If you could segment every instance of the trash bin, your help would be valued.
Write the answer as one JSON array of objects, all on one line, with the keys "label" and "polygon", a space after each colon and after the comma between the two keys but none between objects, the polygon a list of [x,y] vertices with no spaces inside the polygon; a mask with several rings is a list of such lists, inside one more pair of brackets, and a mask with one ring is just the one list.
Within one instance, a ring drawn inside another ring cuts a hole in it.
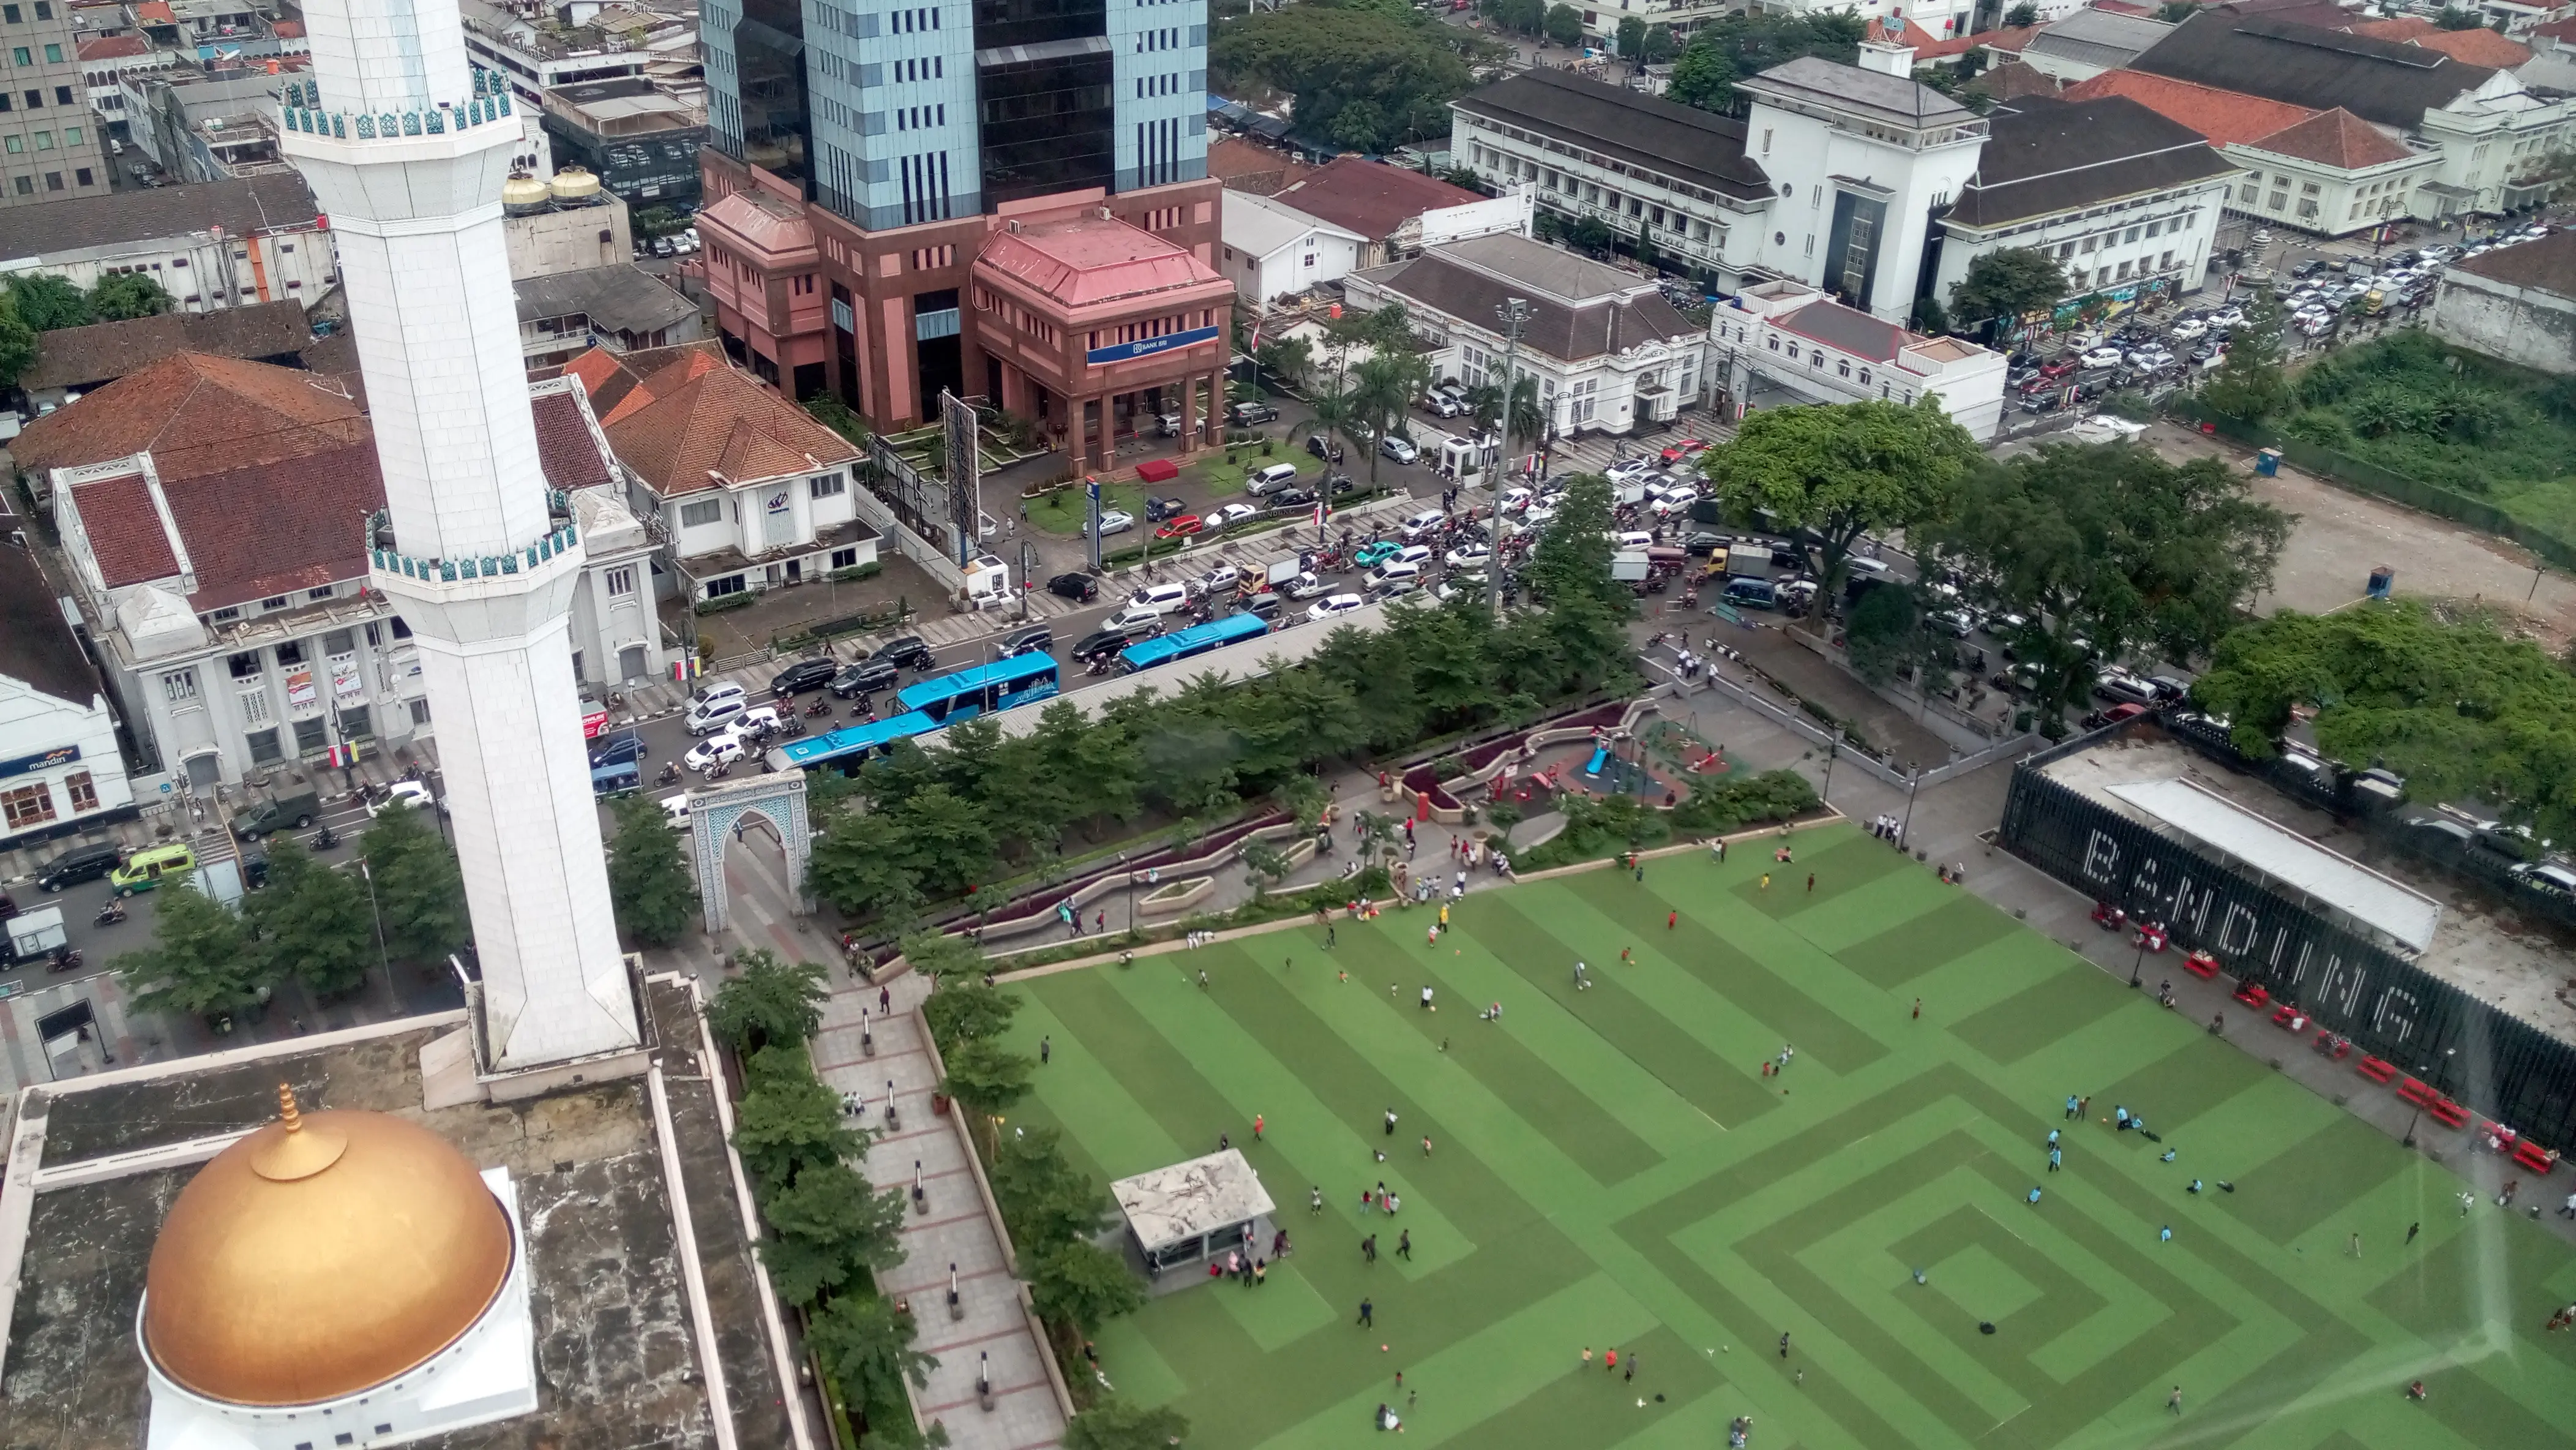
[{"label": "trash bin", "polygon": [[2394,570],[2389,566],[2379,566],[2371,572],[2367,585],[2367,597],[2374,600],[2386,600],[2392,596]]},{"label": "trash bin", "polygon": [[2283,456],[2282,452],[2275,448],[2265,448],[2258,451],[2255,466],[2258,476],[2271,477],[2276,476]]}]

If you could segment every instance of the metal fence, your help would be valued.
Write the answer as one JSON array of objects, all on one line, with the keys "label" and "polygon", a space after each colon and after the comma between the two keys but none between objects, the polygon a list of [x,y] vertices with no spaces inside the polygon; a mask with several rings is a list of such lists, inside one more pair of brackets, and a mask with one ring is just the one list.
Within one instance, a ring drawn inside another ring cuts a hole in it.
[{"label": "metal fence", "polygon": [[[2545,1145],[2576,1144],[2576,1047],[2496,1009],[2239,872],[2100,804],[2040,772],[2051,751],[2016,768],[1998,839],[2009,851],[2059,879],[2142,919],[2165,921],[2178,948],[2208,950],[2240,981],[2260,983],[2280,1002],[2298,1006],[2324,1028],[2464,1102],[2480,1115],[2514,1126]],[[2308,1048],[2284,1037],[2288,1051]]]}]

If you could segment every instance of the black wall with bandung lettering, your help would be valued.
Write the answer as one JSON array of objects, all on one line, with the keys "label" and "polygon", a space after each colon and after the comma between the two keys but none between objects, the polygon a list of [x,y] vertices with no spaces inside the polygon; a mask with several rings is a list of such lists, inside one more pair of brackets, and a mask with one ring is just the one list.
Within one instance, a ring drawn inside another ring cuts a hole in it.
[{"label": "black wall with bandung lettering", "polygon": [[[2281,1033],[2277,1054],[2311,1051],[2317,1030],[2328,1029],[2455,1097],[2480,1115],[2511,1125],[2545,1146],[2576,1151],[2576,1047],[2482,1002],[2268,887],[2049,778],[2038,767],[2061,752],[2050,752],[2016,768],[1998,838],[2007,850],[2096,899],[2123,907],[2133,918],[2166,922],[2176,948],[2209,950],[2231,976],[2266,986],[2276,1000],[2304,1008],[2316,1021],[2301,1037]],[[2370,1080],[2356,1075],[2357,1090],[2373,1090]]]}]

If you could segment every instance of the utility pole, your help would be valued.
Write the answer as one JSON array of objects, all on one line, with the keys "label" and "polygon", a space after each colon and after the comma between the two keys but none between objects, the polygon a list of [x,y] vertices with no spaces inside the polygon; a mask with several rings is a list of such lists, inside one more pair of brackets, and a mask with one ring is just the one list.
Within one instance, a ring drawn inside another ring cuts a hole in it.
[{"label": "utility pole", "polygon": [[[1506,339],[1500,424],[1503,444],[1500,466],[1506,470],[1514,456],[1512,440],[1517,378],[1517,351],[1523,330],[1536,309],[1524,298],[1512,297],[1497,306],[1496,313]],[[1498,504],[1503,491],[1499,476],[1489,487],[1495,502],[1489,517],[1488,581],[1490,609],[1498,619],[1502,611],[1503,529]]]}]

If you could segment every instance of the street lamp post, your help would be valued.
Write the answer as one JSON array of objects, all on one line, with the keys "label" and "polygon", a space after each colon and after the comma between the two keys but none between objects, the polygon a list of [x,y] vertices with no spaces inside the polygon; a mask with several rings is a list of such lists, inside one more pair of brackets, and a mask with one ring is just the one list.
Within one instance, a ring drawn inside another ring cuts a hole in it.
[{"label": "street lamp post", "polygon": [[1125,896],[1127,908],[1126,934],[1132,939],[1134,929],[1135,899],[1133,888],[1135,884],[1135,877],[1127,853],[1121,852],[1119,858],[1125,882]]},{"label": "street lamp post", "polygon": [[[1502,390],[1501,423],[1504,469],[1514,455],[1511,448],[1516,390],[1517,352],[1523,330],[1536,313],[1529,300],[1512,296],[1496,307],[1496,316],[1504,331],[1506,346]],[[1489,548],[1487,561],[1489,609],[1498,618],[1502,609],[1502,528],[1499,512],[1501,490],[1499,478],[1491,489],[1495,503],[1489,518]]]},{"label": "street lamp post", "polygon": [[388,1010],[399,1014],[401,1007],[395,982],[390,967],[389,956],[370,868],[362,857],[357,863],[367,887],[370,909],[379,950],[380,966],[384,973],[388,991]]}]

